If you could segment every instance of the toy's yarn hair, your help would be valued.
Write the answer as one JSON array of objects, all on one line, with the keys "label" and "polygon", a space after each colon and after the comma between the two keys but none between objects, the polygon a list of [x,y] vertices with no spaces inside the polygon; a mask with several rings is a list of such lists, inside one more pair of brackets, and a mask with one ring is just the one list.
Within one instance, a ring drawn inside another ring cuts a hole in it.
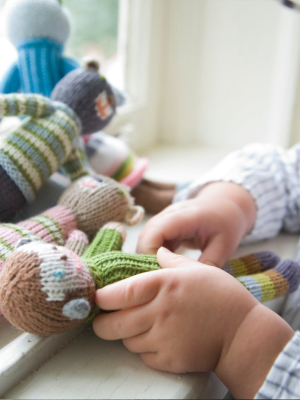
[{"label": "toy's yarn hair", "polygon": [[72,329],[84,321],[94,306],[95,283],[89,270],[84,264],[80,262],[77,256],[65,248],[38,242],[33,242],[20,247],[10,256],[1,275],[3,283],[0,289],[0,299],[3,313],[14,326],[25,331],[44,336],[63,332]]}]

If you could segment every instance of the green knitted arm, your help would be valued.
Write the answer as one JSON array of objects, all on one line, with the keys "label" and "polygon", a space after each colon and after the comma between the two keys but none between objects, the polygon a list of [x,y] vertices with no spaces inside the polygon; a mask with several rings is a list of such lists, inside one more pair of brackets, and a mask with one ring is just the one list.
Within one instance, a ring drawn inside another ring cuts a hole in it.
[{"label": "green knitted arm", "polygon": [[156,255],[126,254],[119,251],[113,251],[93,256],[89,260],[85,259],[96,283],[98,289],[108,285],[133,276],[141,273],[153,271],[161,269],[157,261]]},{"label": "green knitted arm", "polygon": [[76,148],[74,148],[68,157],[66,161],[62,167],[71,180],[74,181],[86,175],[89,175],[89,172],[85,166],[80,150]]},{"label": "green knitted arm", "polygon": [[115,251],[120,251],[126,236],[126,232],[122,224],[117,222],[110,222],[103,227],[98,233],[86,251],[83,256],[85,260],[91,258],[100,254],[101,253],[105,253]]},{"label": "green knitted arm", "polygon": [[50,115],[56,111],[51,100],[43,96],[35,94],[0,94],[0,118],[4,117],[13,116],[30,116],[34,118],[41,118]]}]

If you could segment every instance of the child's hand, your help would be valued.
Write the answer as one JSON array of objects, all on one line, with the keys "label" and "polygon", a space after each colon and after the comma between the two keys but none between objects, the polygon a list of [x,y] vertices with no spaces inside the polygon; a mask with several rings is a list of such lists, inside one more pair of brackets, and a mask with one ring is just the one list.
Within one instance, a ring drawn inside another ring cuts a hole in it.
[{"label": "child's hand", "polygon": [[[203,265],[182,256],[175,255],[161,248],[158,254],[159,264],[166,269],[141,274],[96,291],[96,303],[103,310],[122,310],[113,313],[99,315],[94,321],[94,332],[103,339],[111,340],[122,339],[126,347],[134,353],[139,353],[146,364],[153,368],[178,373],[197,371],[202,372],[214,370],[220,378],[233,394],[240,395],[253,396],[263,382],[272,364],[284,346],[294,334],[281,318],[258,303],[250,293],[234,278],[220,269]],[[279,345],[276,341],[279,333]],[[237,384],[238,391],[234,391]],[[256,344],[261,343],[262,347]]]},{"label": "child's hand", "polygon": [[174,252],[182,244],[188,247],[202,250],[202,254],[199,260],[203,263],[220,267],[233,255],[241,240],[252,228],[255,220],[256,212],[256,206],[251,196],[244,188],[232,183],[218,182],[205,187],[196,198],[171,205],[159,214],[148,221],[140,236],[137,251],[141,253],[156,254],[157,250],[163,246]]}]

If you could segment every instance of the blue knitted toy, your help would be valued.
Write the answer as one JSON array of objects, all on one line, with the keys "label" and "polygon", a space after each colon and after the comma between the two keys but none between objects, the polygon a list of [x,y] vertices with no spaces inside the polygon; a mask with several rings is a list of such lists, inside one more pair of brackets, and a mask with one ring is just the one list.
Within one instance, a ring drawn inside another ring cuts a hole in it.
[{"label": "blue knitted toy", "polygon": [[17,92],[42,94],[43,95],[49,97],[54,87],[66,74],[79,66],[77,61],[63,56],[64,45],[68,38],[70,33],[70,19],[65,8],[61,5],[59,0],[7,0],[4,9],[6,24],[7,35],[9,39],[18,51],[18,58],[7,71],[0,83],[0,93],[13,93]]}]

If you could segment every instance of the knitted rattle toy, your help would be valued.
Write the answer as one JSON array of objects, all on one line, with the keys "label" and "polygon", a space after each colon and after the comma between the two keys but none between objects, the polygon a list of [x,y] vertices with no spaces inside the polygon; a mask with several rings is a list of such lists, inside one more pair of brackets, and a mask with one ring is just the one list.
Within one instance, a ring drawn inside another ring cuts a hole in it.
[{"label": "knitted rattle toy", "polygon": [[7,258],[13,251],[18,242],[25,243],[29,240],[42,240],[47,243],[59,245],[64,245],[73,250],[76,254],[81,255],[89,243],[89,239],[93,238],[101,227],[109,221],[123,221],[130,225],[134,225],[142,219],[143,215],[143,209],[136,207],[127,189],[115,181],[106,177],[102,177],[102,181],[89,177],[83,177],[75,182],[66,190],[58,201],[58,205],[38,215],[17,224],[0,224],[0,273]]},{"label": "knitted rattle toy", "polygon": [[53,173],[62,167],[72,180],[88,174],[86,164],[78,144],[78,135],[90,132],[95,132],[107,125],[111,120],[116,111],[117,103],[112,91],[111,87],[104,77],[100,76],[97,69],[93,63],[87,64],[86,69],[77,69],[71,72],[57,84],[52,94],[52,100],[39,95],[29,94],[18,94],[0,95],[0,117],[7,116],[29,116],[30,118],[23,120],[20,126],[6,136],[0,145],[0,182],[2,193],[0,200],[0,221],[10,221],[15,214],[26,202],[31,203],[34,199],[36,193]]},{"label": "knitted rattle toy", "polygon": [[60,4],[59,0],[7,0],[3,10],[5,17],[7,36],[18,52],[18,60],[11,65],[0,83],[0,93],[12,93],[17,92],[42,94],[49,97],[55,85],[69,72],[79,66],[77,61],[63,56],[64,45],[70,34],[70,18],[65,8]]},{"label": "knitted rattle toy", "polygon": [[[5,317],[18,328],[36,334],[45,336],[62,332],[69,330],[88,319],[92,320],[98,311],[94,303],[95,290],[137,274],[160,269],[156,256],[148,255],[125,254],[120,251],[125,237],[125,231],[122,225],[118,223],[108,223],[99,231],[94,240],[81,258],[67,248],[35,241],[19,246],[8,258],[0,276],[1,281],[0,294],[0,306]],[[265,252],[232,261],[225,267],[228,272],[240,274],[249,272],[253,275],[237,277],[249,291],[261,301],[269,300],[295,290],[299,284],[300,278],[299,265],[293,261],[285,260],[280,263],[277,256],[269,252]]]}]

